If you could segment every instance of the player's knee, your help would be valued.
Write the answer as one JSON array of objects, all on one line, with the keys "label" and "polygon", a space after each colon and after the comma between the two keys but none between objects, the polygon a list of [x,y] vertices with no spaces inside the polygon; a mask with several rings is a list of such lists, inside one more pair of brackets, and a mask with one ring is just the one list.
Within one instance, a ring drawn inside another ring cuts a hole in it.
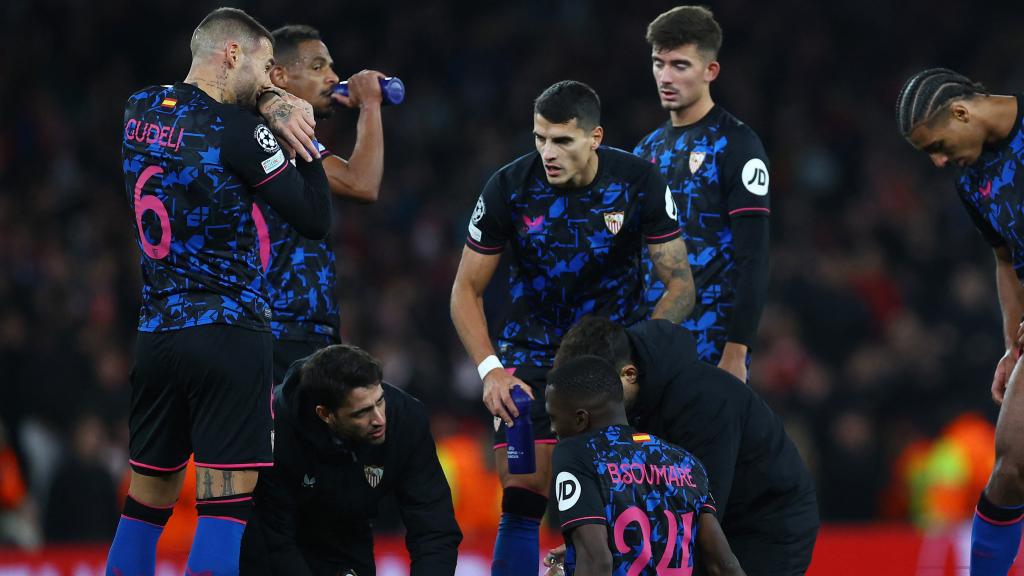
[{"label": "player's knee", "polygon": [[544,492],[539,492],[516,486],[504,488],[502,499],[502,512],[538,520],[542,518],[546,510],[548,499]]},{"label": "player's knee", "polygon": [[184,476],[184,470],[169,474],[151,475],[143,474],[132,470],[129,491],[129,495],[139,504],[150,507],[163,508],[173,505],[177,501]]}]

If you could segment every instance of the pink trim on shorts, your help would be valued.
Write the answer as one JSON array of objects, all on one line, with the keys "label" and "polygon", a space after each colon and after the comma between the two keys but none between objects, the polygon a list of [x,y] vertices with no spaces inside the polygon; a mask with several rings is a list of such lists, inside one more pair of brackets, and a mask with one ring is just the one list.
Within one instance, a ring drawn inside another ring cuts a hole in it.
[{"label": "pink trim on shorts", "polygon": [[196,467],[200,467],[216,469],[239,469],[246,468],[269,467],[273,467],[273,462],[242,463],[240,464],[212,464],[195,462]]},{"label": "pink trim on shorts", "polygon": [[225,500],[197,500],[196,505],[221,504],[233,503],[240,502],[250,501],[253,499],[252,496],[245,497]]},{"label": "pink trim on shorts", "polygon": [[188,460],[178,466],[169,468],[155,466],[146,464],[130,459],[129,458],[129,463],[134,466],[162,472],[174,472],[179,471],[183,469],[187,466]]},{"label": "pink trim on shorts", "polygon": [[165,528],[163,526],[149,522],[122,514],[120,517],[122,519],[134,521],[149,525],[162,530]]},{"label": "pink trim on shorts", "polygon": [[236,518],[230,517],[218,516],[204,515],[200,514],[197,518],[206,518],[233,522],[241,524],[244,526],[248,523],[247,522]]}]

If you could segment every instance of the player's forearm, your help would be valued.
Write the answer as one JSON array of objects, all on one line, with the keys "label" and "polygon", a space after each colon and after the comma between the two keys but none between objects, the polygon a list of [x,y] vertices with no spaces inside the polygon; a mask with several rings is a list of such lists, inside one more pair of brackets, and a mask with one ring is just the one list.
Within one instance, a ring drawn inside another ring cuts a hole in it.
[{"label": "player's forearm", "polygon": [[576,560],[576,566],[574,574],[577,576],[606,576],[611,573],[613,566],[610,553],[603,557],[578,554]]},{"label": "player's forearm", "polygon": [[674,286],[666,285],[666,290],[658,301],[652,314],[652,319],[665,319],[677,324],[686,319],[693,310],[695,302],[695,287],[691,276],[688,282],[677,282]]},{"label": "player's forearm", "polygon": [[652,319],[665,319],[675,323],[680,323],[689,316],[695,306],[695,286],[688,260],[685,242],[682,238],[676,238],[665,243],[649,244],[648,247],[655,274],[664,283],[665,291],[652,312]]},{"label": "player's forearm", "polygon": [[361,202],[372,203],[377,201],[383,174],[384,144],[380,106],[369,105],[360,109],[356,142],[351,155],[347,162],[337,157],[329,163],[325,163],[331,191],[334,195]]},{"label": "player's forearm", "polygon": [[462,344],[476,365],[495,352],[490,340],[486,318],[484,314],[483,296],[471,287],[462,284],[457,280],[452,292],[450,307],[452,320]]},{"label": "player's forearm", "polygon": [[998,297],[1002,313],[1004,341],[1007,350],[1016,347],[1017,333],[1018,327],[1024,315],[1024,290],[1013,268],[1012,260],[1007,247],[996,248],[996,277]]}]

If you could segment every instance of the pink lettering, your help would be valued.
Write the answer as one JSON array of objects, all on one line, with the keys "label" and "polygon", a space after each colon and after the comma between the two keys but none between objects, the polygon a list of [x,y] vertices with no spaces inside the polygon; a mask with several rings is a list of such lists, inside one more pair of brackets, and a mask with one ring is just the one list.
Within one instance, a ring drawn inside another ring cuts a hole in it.
[{"label": "pink lettering", "polygon": [[678,469],[674,465],[669,468],[669,475],[667,483],[671,485],[673,484],[679,487],[679,478]]},{"label": "pink lettering", "polygon": [[137,122],[136,127],[134,134],[134,139],[138,142],[144,142],[144,132],[145,134],[144,126],[142,122]]},{"label": "pink lettering", "polygon": [[618,465],[610,463],[608,463],[607,466],[609,477],[613,483],[620,483],[621,479],[618,468]]},{"label": "pink lettering", "polygon": [[646,477],[646,470],[644,464],[637,464],[635,463],[631,465],[632,470],[639,469],[639,473],[638,475],[634,473],[634,476],[637,484],[643,483],[647,483],[648,481]]},{"label": "pink lettering", "polygon": [[681,473],[681,478],[685,485],[689,487],[696,487],[696,485],[692,478],[691,472],[692,468],[688,467],[683,469]]},{"label": "pink lettering", "polygon": [[664,483],[667,476],[666,466],[652,466],[653,476],[652,483],[657,485]]},{"label": "pink lettering", "polygon": [[159,125],[147,124],[146,133],[145,131],[146,137],[145,143],[149,144],[155,143],[159,140],[160,130]]},{"label": "pink lettering", "polygon": [[158,145],[165,147],[169,147],[170,143],[168,139],[172,127],[166,126],[160,128],[159,134]]},{"label": "pink lettering", "polygon": [[130,140],[132,137],[132,133],[138,123],[135,119],[131,119],[126,123],[125,130],[125,138]]},{"label": "pink lettering", "polygon": [[183,130],[179,128],[179,133],[177,141],[174,148],[176,152],[177,151],[179,150],[182,139],[183,134]]}]

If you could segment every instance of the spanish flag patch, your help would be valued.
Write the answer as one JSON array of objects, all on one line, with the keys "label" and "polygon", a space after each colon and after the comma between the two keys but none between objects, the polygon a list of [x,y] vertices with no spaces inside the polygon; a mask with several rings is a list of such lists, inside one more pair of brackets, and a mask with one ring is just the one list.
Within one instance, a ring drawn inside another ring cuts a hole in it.
[{"label": "spanish flag patch", "polygon": [[176,106],[177,102],[176,98],[165,97],[161,102],[160,106],[165,108],[172,109]]},{"label": "spanish flag patch", "polygon": [[632,440],[635,442],[647,442],[651,440],[651,436],[648,434],[641,433],[632,434]]}]

